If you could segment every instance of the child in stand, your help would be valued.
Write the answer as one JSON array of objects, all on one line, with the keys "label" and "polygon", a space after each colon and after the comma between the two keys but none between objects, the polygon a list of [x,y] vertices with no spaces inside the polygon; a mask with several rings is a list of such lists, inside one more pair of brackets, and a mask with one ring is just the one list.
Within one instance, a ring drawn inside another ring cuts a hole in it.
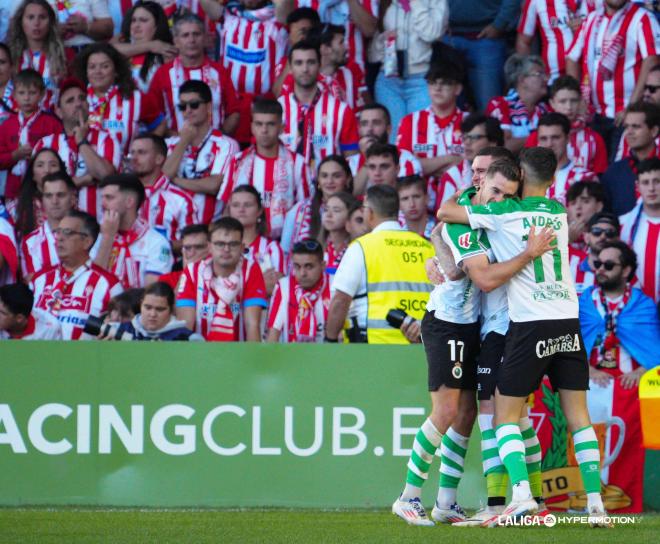
[{"label": "child in stand", "polygon": [[40,104],[45,92],[45,86],[41,75],[33,69],[27,69],[18,73],[14,79],[13,97],[18,108],[18,112],[11,114],[2,125],[0,133],[0,170],[8,171],[4,195],[5,199],[14,199],[18,196],[22,178],[27,169],[28,160],[31,156],[33,147],[39,140],[47,135],[63,131],[63,125],[56,116],[40,109]]}]

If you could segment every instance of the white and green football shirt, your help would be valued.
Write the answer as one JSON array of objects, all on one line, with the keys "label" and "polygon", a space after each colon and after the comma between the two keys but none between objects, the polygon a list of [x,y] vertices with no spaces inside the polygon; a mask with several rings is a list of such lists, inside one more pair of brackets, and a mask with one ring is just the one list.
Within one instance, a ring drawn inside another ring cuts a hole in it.
[{"label": "white and green football shirt", "polygon": [[[467,275],[458,280],[447,281],[435,287],[430,296],[427,306],[427,310],[434,312],[435,317],[444,321],[461,324],[475,323],[479,321],[480,309],[480,291]],[[473,229],[466,225],[454,224],[445,224],[442,229],[442,238],[451,250],[455,262],[458,267],[464,259],[477,255],[486,254],[487,248],[487,241],[481,231]],[[469,188],[458,199],[459,204],[466,206],[471,205],[471,199],[476,193],[476,188]]]},{"label": "white and green football shirt", "polygon": [[543,197],[529,197],[522,200],[511,199],[482,206],[467,206],[471,228],[483,228],[488,230],[488,236],[496,259],[501,262],[511,259],[521,253],[525,248],[529,230],[533,225],[537,232],[546,227],[551,227],[556,234],[557,244],[556,248],[535,259],[507,283],[507,293],[510,319],[515,322],[525,322],[543,320],[578,319],[578,300],[569,267],[568,254],[568,236],[567,217],[565,208],[559,202]]}]

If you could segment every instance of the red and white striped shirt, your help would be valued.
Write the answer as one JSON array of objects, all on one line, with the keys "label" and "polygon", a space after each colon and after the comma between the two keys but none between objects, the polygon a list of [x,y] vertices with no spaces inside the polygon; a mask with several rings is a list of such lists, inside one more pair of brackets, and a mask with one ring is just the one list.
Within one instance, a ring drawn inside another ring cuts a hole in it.
[{"label": "red and white striped shirt", "polygon": [[[608,165],[607,152],[603,138],[599,133],[581,123],[574,123],[569,136],[569,140],[567,150],[568,157],[576,167],[584,168],[597,174],[601,174],[607,169]],[[534,147],[538,145],[538,131],[533,131],[525,143],[525,147]]]},{"label": "red and white striped shirt", "polygon": [[[404,177],[416,174],[422,176],[422,166],[418,159],[409,151],[405,149],[399,149],[399,166],[398,177]],[[352,175],[356,176],[361,168],[363,168],[366,164],[366,157],[360,153],[351,156],[346,159],[351,169]]]},{"label": "red and white striped shirt", "polygon": [[24,278],[29,277],[43,270],[59,264],[59,259],[56,252],[54,235],[47,221],[39,227],[24,237],[21,243],[21,269]]},{"label": "red and white striped shirt", "polygon": [[[609,17],[602,8],[589,14],[583,23],[567,53],[567,57],[576,62],[581,62],[583,77],[586,75],[591,93],[591,100],[596,112],[609,118],[614,118],[615,114],[626,107],[639,77],[642,61],[648,57],[658,54],[657,45],[660,41],[660,28],[652,14],[637,4],[629,2]],[[603,62],[604,58],[617,54],[617,60],[611,79],[605,79]]]},{"label": "red and white striped shirt", "polygon": [[259,192],[266,215],[267,226],[269,235],[275,238],[280,238],[286,213],[295,203],[311,196],[311,174],[303,156],[288,149],[281,144],[277,157],[264,157],[258,154],[254,145],[232,157],[221,189],[219,193],[219,198],[225,206],[228,202],[234,189],[241,185],[251,185]]},{"label": "red and white striped shirt", "polygon": [[588,261],[588,255],[586,251],[577,249],[571,245],[569,245],[569,265],[576,290],[578,296],[589,287],[596,284],[594,272],[590,269]]},{"label": "red and white striped shirt", "polygon": [[444,201],[448,199],[457,192],[468,187],[472,186],[472,171],[470,163],[465,159],[460,163],[450,168],[440,176],[436,183],[430,184],[428,189],[429,197],[429,208],[435,213]]},{"label": "red and white striped shirt", "polygon": [[282,106],[284,111],[281,139],[290,150],[302,154],[312,170],[327,155],[352,151],[358,149],[358,136],[356,118],[351,108],[344,102],[338,100],[328,93],[323,91],[319,88],[313,103],[306,107],[299,103],[294,93],[280,96],[278,100]]},{"label": "red and white striped shirt", "polygon": [[156,99],[162,111],[166,114],[168,126],[172,131],[177,132],[183,123],[183,115],[176,107],[179,102],[179,88],[185,81],[194,80],[201,80],[209,85],[212,96],[212,126],[216,129],[220,129],[225,118],[239,109],[236,93],[230,78],[223,66],[206,58],[200,66],[188,68],[184,67],[178,57],[172,61],[160,67],[154,76],[148,93]]},{"label": "red and white striped shirt", "polygon": [[640,284],[639,286],[646,295],[653,298],[655,302],[660,301],[660,218],[648,216],[643,210],[643,205],[641,201],[629,212],[619,218],[621,226],[621,240],[625,242],[632,247],[637,255],[637,264],[636,276]]},{"label": "red and white striped shirt", "polygon": [[270,92],[275,79],[276,66],[286,54],[288,35],[286,28],[274,18],[265,21],[253,20],[231,13],[226,7],[223,24],[218,26],[221,41],[220,50],[220,55],[229,74],[236,90],[240,93],[265,94]]},{"label": "red and white striped shirt", "polygon": [[18,251],[14,229],[8,221],[0,216],[0,253],[5,261],[3,266],[0,270],[0,286],[13,283],[16,281],[19,264]]},{"label": "red and white striped shirt", "polygon": [[[194,307],[196,311],[195,330],[207,339],[216,310],[219,297],[213,286],[214,276],[213,272],[212,257],[205,260],[189,264],[184,270],[177,289],[177,307]],[[235,299],[230,305],[234,321],[234,340],[243,341],[246,337],[243,312],[246,307],[254,306],[267,307],[267,298],[265,285],[260,267],[255,260],[242,259],[240,284],[241,286]]]},{"label": "red and white striped shirt", "polygon": [[19,334],[11,334],[6,331],[0,330],[0,340],[14,339],[17,340],[62,340],[62,331],[60,323],[54,316],[42,310],[35,308],[28,317],[27,325],[24,331]]},{"label": "red and white striped shirt", "polygon": [[281,274],[285,274],[285,258],[284,253],[279,243],[264,236],[258,235],[255,239],[245,250],[244,257],[249,260],[256,260],[263,273],[270,269],[274,269]]},{"label": "red and white striped shirt", "polygon": [[524,103],[520,98],[516,90],[512,88],[506,95],[492,98],[487,105],[485,114],[499,120],[502,130],[510,132],[512,137],[517,138],[526,138],[537,128],[540,117],[549,110],[545,103],[541,102],[536,105],[533,112],[530,113]]},{"label": "red and white striped shirt", "polygon": [[[322,343],[324,338],[324,330],[331,299],[330,285],[331,281],[327,273],[324,273],[316,286],[309,290],[304,290],[296,296],[296,289],[297,283],[293,274],[280,279],[274,289],[270,304],[267,323],[268,329],[276,329],[281,331],[280,342],[284,343],[311,342]],[[315,331],[314,336],[299,336],[300,325],[296,326],[296,322],[302,319],[309,319],[309,324]],[[310,302],[313,304],[313,315],[308,315]],[[307,295],[307,299],[300,295]]]},{"label": "red and white striped shirt", "polygon": [[65,132],[60,132],[43,137],[35,144],[32,154],[33,158],[42,148],[51,149],[55,151],[63,161],[70,176],[81,176],[85,174],[87,170],[86,166],[82,157],[79,158],[78,149],[73,135],[67,136]]},{"label": "red and white striped shirt", "polygon": [[547,190],[547,197],[555,199],[565,205],[567,193],[569,189],[575,182],[586,181],[598,182],[597,176],[592,172],[580,167],[575,166],[570,160],[564,167],[556,170],[553,183]]},{"label": "red and white striped shirt", "polygon": [[125,289],[146,287],[146,274],[153,274],[157,276],[170,272],[174,262],[169,241],[163,235],[152,228],[142,219],[138,218],[129,232],[118,232],[113,242],[109,265],[111,272],[119,278]]},{"label": "red and white striped shirt", "polygon": [[192,198],[188,193],[170,182],[166,175],[161,175],[151,186],[145,187],[145,200],[140,210],[140,217],[154,229],[163,235],[168,241],[180,240],[182,228],[195,223],[195,210]]},{"label": "red and white striped shirt", "polygon": [[[345,0],[337,2],[324,2],[321,0],[295,0],[295,8],[304,7],[309,7],[319,12],[322,23],[331,23],[345,27],[345,33],[348,58],[352,59],[362,67],[364,67],[366,59],[365,38],[354,21],[354,17],[351,16],[348,1]],[[364,9],[368,13],[378,18],[379,4],[379,0],[358,0],[358,2]],[[325,11],[321,9],[323,4],[330,5]]]},{"label": "red and white striped shirt", "polygon": [[139,55],[135,55],[129,58],[134,82],[139,90],[144,93],[148,93],[150,84],[156,72],[161,65],[158,61],[153,62],[144,79],[142,79],[141,74],[142,67],[143,67],[146,60],[146,54],[141,54]]},{"label": "red and white striped shirt", "polygon": [[530,37],[534,36],[538,26],[540,30],[542,56],[551,81],[565,73],[566,52],[573,39],[573,33],[568,23],[570,19],[576,16],[580,6],[578,0],[525,0],[518,27],[518,33]]},{"label": "red and white striped shirt", "polygon": [[[239,151],[239,145],[235,140],[223,134],[218,130],[210,130],[199,146],[188,146],[177,173],[178,177],[189,179],[199,179],[211,176],[221,175],[226,176],[231,158]],[[201,193],[192,193],[196,213],[195,222],[199,223],[208,224],[218,216],[220,212],[217,202],[217,195],[213,195]],[[166,140],[169,152],[171,152],[179,141],[179,136],[174,136]]]},{"label": "red and white striped shirt", "polygon": [[66,270],[61,264],[39,272],[31,281],[30,286],[34,293],[35,307],[48,312],[58,318],[62,327],[62,336],[64,340],[94,339],[93,337],[82,332],[89,315],[98,316],[106,311],[110,299],[123,291],[121,284],[115,276],[102,268],[89,261],[72,272]]},{"label": "red and white striped shirt", "polygon": [[23,53],[20,63],[18,71],[29,69],[33,69],[39,73],[42,77],[46,88],[46,92],[41,102],[42,106],[47,110],[51,110],[55,107],[58,94],[58,80],[52,73],[50,63],[45,53],[40,51],[34,52],[27,48]]},{"label": "red and white striped shirt", "polygon": [[[353,109],[357,111],[362,108],[364,104],[363,95],[367,89],[363,70],[354,62],[350,61],[344,66],[340,66],[335,74],[331,76],[320,72],[317,80],[320,87],[325,91],[329,92],[336,98],[347,103]],[[284,79],[281,88],[281,95],[287,94],[294,91],[294,81],[293,76],[290,72]],[[282,72],[280,70],[277,75]]]}]

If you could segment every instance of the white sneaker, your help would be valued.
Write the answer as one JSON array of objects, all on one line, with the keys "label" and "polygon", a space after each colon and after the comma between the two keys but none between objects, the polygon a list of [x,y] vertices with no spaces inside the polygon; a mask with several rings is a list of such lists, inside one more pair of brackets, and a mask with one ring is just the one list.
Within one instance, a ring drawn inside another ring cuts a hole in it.
[{"label": "white sneaker", "polygon": [[422,526],[433,526],[434,522],[429,519],[423,506],[419,498],[416,498],[408,500],[402,500],[399,498],[392,504],[392,512],[411,525]]},{"label": "white sneaker", "polygon": [[443,509],[438,507],[437,500],[431,514],[431,518],[438,523],[442,523],[453,524],[459,522],[464,522],[467,518],[464,510],[457,503],[453,503],[449,509]]},{"label": "white sneaker", "polygon": [[538,503],[532,498],[520,501],[511,501],[501,514],[494,515],[489,519],[483,522],[482,526],[489,527],[495,527],[502,522],[503,522],[508,518],[517,518],[536,513],[538,509]]},{"label": "white sneaker", "polygon": [[606,511],[598,507],[592,507],[588,509],[589,523],[592,528],[613,528],[613,524],[606,519],[607,515]]},{"label": "white sneaker", "polygon": [[483,508],[479,510],[474,514],[468,518],[464,521],[456,522],[451,525],[458,527],[476,527],[481,526],[483,522],[490,519],[495,515],[502,512],[504,508],[503,506],[501,507],[493,507],[499,510],[494,510],[492,506],[491,508]]}]

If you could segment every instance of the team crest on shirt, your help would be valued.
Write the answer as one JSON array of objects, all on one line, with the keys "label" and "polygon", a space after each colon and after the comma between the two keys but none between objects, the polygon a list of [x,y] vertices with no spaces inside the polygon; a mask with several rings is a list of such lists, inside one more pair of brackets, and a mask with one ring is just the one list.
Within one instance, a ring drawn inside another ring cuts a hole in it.
[{"label": "team crest on shirt", "polygon": [[452,375],[456,380],[461,379],[463,372],[461,363],[458,362],[457,361],[452,369]]}]

